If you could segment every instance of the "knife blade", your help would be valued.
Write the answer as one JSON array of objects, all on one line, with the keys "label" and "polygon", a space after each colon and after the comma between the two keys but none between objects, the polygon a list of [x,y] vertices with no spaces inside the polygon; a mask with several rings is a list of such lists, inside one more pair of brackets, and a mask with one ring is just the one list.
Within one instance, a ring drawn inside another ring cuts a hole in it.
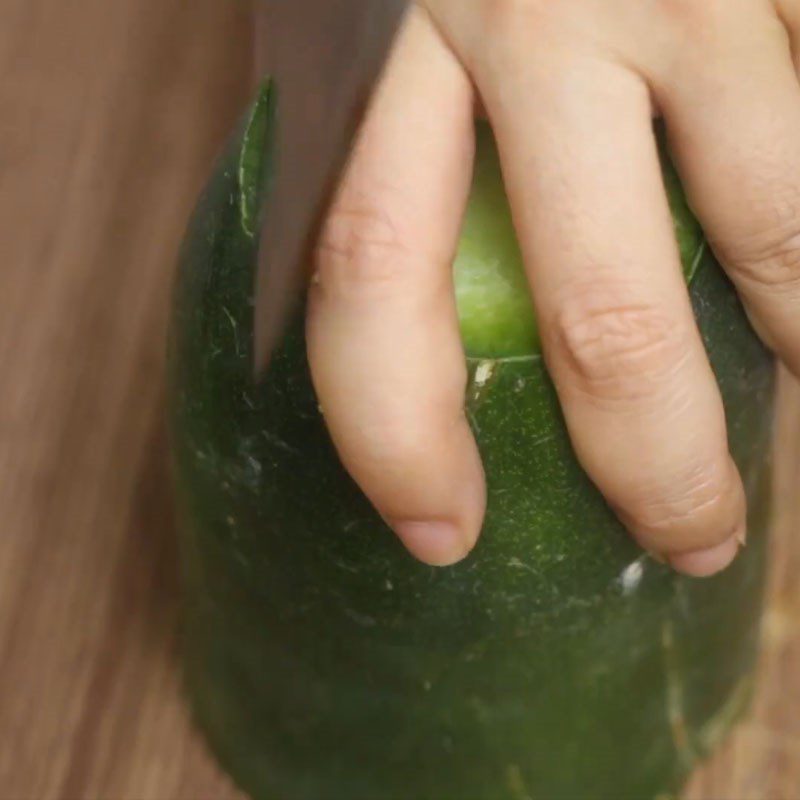
[{"label": "knife blade", "polygon": [[311,260],[316,237],[375,84],[379,76],[409,0],[262,0],[264,33],[260,58],[272,80],[277,97],[274,171],[265,206],[256,273],[254,317],[254,365],[257,377],[264,374],[302,289],[306,269]]}]

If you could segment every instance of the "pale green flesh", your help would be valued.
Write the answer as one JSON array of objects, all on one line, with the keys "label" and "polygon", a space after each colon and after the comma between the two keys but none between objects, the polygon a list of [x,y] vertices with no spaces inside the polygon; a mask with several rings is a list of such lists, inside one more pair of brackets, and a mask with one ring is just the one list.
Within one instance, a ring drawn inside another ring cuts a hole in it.
[{"label": "pale green flesh", "polygon": [[[467,356],[481,358],[496,358],[532,355],[540,352],[540,341],[528,283],[502,180],[498,153],[488,123],[478,123],[476,127],[477,145],[472,192],[467,209],[454,268],[454,278],[462,337]],[[665,186],[673,216],[678,245],[685,276],[689,281],[697,265],[703,245],[702,233],[684,198],[675,172],[667,158],[661,155]]]}]

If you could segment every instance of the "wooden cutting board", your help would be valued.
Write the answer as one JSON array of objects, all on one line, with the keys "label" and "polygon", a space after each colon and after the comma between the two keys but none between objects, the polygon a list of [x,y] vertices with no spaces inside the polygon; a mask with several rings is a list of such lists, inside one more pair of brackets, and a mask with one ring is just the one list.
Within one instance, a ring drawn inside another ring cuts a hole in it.
[{"label": "wooden cutting board", "polygon": [[[0,800],[225,800],[238,796],[214,765],[190,725],[180,697],[176,661],[176,559],[162,417],[163,340],[173,266],[182,228],[213,156],[248,94],[249,40],[246,0],[0,0]],[[774,576],[766,628],[761,690],[754,712],[718,757],[699,774],[687,796],[692,800],[800,800],[800,389],[783,381],[777,468]]]}]

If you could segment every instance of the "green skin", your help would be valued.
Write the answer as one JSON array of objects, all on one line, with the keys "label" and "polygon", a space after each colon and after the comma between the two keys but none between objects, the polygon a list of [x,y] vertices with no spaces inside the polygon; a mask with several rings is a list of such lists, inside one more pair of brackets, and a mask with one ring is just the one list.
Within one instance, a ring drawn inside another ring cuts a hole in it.
[{"label": "green skin", "polygon": [[481,126],[475,185],[454,277],[471,377],[465,404],[486,466],[490,502],[480,543],[465,562],[445,570],[425,566],[409,556],[339,464],[311,385],[299,312],[262,386],[251,382],[252,292],[259,200],[274,116],[268,86],[214,172],[192,221],[183,250],[171,339],[171,402],[178,491],[182,499],[186,675],[195,714],[219,758],[241,786],[259,800],[645,800],[676,792],[695,761],[713,748],[748,704],[765,573],[773,362],[752,333],[729,282],[705,247],[670,168],[665,173],[695,310],[726,404],[731,447],[744,478],[750,501],[750,543],[731,569],[704,582],[678,576],[640,552],[581,469],[570,446],[554,390],[540,356],[533,317],[489,131]]}]

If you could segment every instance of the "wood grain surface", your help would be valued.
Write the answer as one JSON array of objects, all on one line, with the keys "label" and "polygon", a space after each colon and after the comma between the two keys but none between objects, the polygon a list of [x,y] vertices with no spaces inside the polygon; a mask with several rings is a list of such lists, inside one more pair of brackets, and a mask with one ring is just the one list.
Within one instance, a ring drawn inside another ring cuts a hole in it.
[{"label": "wood grain surface", "polygon": [[[183,225],[213,156],[247,96],[250,51],[248,9],[243,0],[0,0],[0,800],[231,800],[238,795],[209,759],[184,710],[175,656],[177,608],[176,558],[162,411],[163,342],[173,264]],[[778,440],[773,571],[759,695],[754,710],[721,753],[698,774],[686,796],[692,800],[800,800],[800,408],[800,389],[783,379]]]}]

